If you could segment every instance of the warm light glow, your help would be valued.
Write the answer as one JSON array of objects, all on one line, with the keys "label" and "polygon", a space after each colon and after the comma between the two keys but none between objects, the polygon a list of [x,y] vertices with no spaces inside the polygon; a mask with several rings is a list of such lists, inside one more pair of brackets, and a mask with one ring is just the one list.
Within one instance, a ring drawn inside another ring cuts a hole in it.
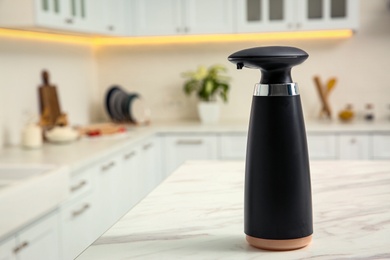
[{"label": "warm light glow", "polygon": [[333,30],[331,31],[312,31],[290,32],[256,33],[258,34],[234,34],[212,35],[194,35],[172,36],[161,36],[139,37],[96,37],[94,40],[94,44],[99,45],[156,45],[165,44],[188,43],[201,43],[224,42],[260,41],[288,40],[303,39],[336,39],[352,37],[353,33],[352,30]]},{"label": "warm light glow", "polygon": [[60,34],[4,29],[0,29],[0,37],[9,37],[29,40],[48,41],[73,44],[80,44],[96,46],[115,45],[150,45],[173,44],[198,43],[229,42],[258,41],[292,40],[315,39],[338,39],[351,37],[353,34],[352,30],[340,30],[318,31],[284,32],[261,33],[251,34],[240,34],[194,35],[164,36],[136,37],[100,37],[96,36],[92,37]]},{"label": "warm light glow", "polygon": [[0,28],[0,37],[18,38],[19,39],[32,40],[43,41],[56,42],[72,44],[86,44],[88,45],[93,44],[93,38],[91,37],[79,36],[73,35],[59,34],[40,32],[27,31],[17,30],[6,29]]}]

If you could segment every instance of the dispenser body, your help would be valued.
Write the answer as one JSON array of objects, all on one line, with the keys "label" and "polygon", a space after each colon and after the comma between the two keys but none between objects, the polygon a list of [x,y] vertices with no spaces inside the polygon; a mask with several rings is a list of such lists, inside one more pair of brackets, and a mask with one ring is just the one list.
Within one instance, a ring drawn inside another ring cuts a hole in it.
[{"label": "dispenser body", "polygon": [[257,238],[275,240],[285,240],[301,238],[309,236],[313,233],[312,214],[311,188],[309,162],[306,135],[301,103],[299,95],[272,96],[268,95],[254,95],[252,103],[247,148],[245,182],[245,203],[244,207],[245,233],[249,236]]}]

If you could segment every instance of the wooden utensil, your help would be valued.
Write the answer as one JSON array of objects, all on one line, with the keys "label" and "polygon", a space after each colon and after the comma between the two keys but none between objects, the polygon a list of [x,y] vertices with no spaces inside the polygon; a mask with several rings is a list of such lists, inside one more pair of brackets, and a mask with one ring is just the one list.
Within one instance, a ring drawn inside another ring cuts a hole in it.
[{"label": "wooden utensil", "polygon": [[42,73],[42,80],[43,84],[39,88],[40,109],[41,117],[40,123],[42,127],[43,126],[50,127],[56,125],[59,120],[61,125],[67,125],[66,115],[62,114],[61,111],[59,102],[57,94],[56,86],[50,84],[49,72],[45,70]]},{"label": "wooden utensil", "polygon": [[[315,84],[317,88],[317,90],[320,96],[321,101],[323,105],[321,110],[320,112],[320,116],[321,118],[324,112],[325,114],[325,116],[329,118],[331,118],[331,112],[329,104],[327,99],[327,95],[325,95],[325,91],[326,92],[322,86],[319,76],[315,76],[314,79]],[[333,88],[332,86],[331,88]]]}]

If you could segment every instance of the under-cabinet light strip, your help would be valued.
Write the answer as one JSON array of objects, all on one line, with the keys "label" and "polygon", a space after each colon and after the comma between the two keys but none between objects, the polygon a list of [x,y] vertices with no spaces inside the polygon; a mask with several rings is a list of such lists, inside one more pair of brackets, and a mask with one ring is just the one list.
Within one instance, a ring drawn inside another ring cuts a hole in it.
[{"label": "under-cabinet light strip", "polygon": [[0,29],[0,37],[9,37],[29,40],[48,41],[64,43],[100,46],[117,45],[150,45],[171,44],[194,43],[230,42],[255,41],[295,40],[312,39],[335,39],[348,38],[353,35],[353,30],[347,30],[305,31],[297,32],[280,32],[248,34],[232,34],[210,35],[191,35],[169,36],[132,37],[121,37],[81,36],[40,32],[4,29]]}]

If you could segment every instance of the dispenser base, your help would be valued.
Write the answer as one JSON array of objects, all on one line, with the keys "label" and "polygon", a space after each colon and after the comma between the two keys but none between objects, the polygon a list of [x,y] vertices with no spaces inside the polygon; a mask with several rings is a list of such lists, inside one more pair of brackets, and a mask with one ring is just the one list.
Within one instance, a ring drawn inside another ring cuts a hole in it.
[{"label": "dispenser base", "polygon": [[260,249],[276,251],[284,251],[293,250],[305,247],[306,246],[310,243],[312,239],[312,235],[306,237],[295,239],[276,240],[270,239],[263,239],[250,236],[247,235],[246,238],[247,241],[250,245]]}]

